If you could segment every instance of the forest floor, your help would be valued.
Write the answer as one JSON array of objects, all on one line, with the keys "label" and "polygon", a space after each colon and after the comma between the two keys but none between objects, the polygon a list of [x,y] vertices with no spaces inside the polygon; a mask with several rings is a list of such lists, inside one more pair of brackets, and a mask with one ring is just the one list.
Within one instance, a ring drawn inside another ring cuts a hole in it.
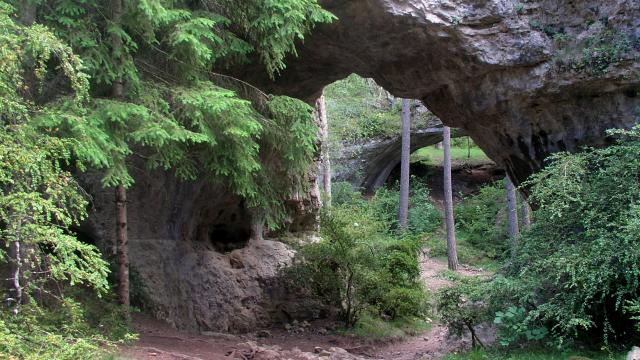
[{"label": "forest floor", "polygon": [[[468,336],[460,337],[450,336],[444,326],[435,323],[427,330],[417,335],[394,340],[380,341],[369,340],[351,335],[332,332],[317,331],[325,328],[326,323],[319,322],[313,323],[303,331],[295,332],[281,328],[268,329],[267,337],[258,337],[260,332],[241,335],[232,335],[217,333],[208,333],[204,335],[196,335],[176,330],[166,323],[153,319],[146,315],[136,314],[133,318],[134,328],[139,335],[139,340],[131,345],[122,347],[118,359],[197,360],[226,360],[235,358],[227,356],[240,348],[239,344],[254,341],[257,345],[270,347],[275,345],[284,350],[297,348],[304,352],[312,353],[319,348],[326,349],[337,347],[365,359],[389,359],[398,360],[437,359],[449,353],[470,349],[470,341]],[[421,261],[422,278],[430,294],[451,283],[443,275],[447,268],[446,262],[440,259],[422,256]],[[468,267],[462,266],[457,273],[467,276],[488,276],[486,272]],[[491,343],[494,336],[489,328],[479,333],[485,343]]]}]

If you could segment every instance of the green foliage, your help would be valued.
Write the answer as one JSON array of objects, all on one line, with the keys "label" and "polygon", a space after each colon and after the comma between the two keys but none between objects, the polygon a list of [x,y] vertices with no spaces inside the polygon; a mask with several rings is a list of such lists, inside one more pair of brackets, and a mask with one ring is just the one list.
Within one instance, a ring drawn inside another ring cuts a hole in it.
[{"label": "green foliage", "polygon": [[636,331],[640,333],[640,300],[635,299],[637,300],[630,301],[629,300],[624,308],[625,313],[633,315],[631,319],[636,321]]},{"label": "green foliage", "polygon": [[[26,261],[33,262],[25,271],[25,278],[32,278],[31,272],[36,270],[45,271],[49,275],[35,278],[30,282],[30,288],[39,288],[41,283],[47,282],[50,278],[61,281],[67,281],[71,284],[86,284],[103,293],[107,288],[106,275],[108,266],[101,258],[97,249],[93,246],[85,244],[69,233],[69,228],[78,225],[85,216],[87,203],[71,173],[63,170],[63,166],[68,165],[70,155],[69,144],[60,139],[39,134],[25,125],[5,125],[0,130],[0,222],[4,225],[0,231],[3,248],[7,248],[13,243],[18,243],[34,252],[35,259]],[[0,249],[0,261],[8,261]]]},{"label": "green foliage", "polygon": [[503,311],[496,312],[494,322],[497,326],[498,330],[498,336],[501,345],[506,346],[523,341],[529,342],[542,340],[548,335],[548,330],[543,326],[531,328],[527,321],[528,317],[525,308],[512,306]]},{"label": "green foliage", "polygon": [[333,21],[335,17],[320,7],[316,0],[261,0],[239,4],[234,1],[227,1],[229,9],[236,9],[238,15],[232,17],[234,23],[239,24],[260,56],[262,61],[266,65],[268,73],[272,76],[286,67],[284,60],[286,55],[290,53],[296,55],[295,41],[304,40],[304,35],[308,32],[318,23],[327,23]]},{"label": "green foliage", "polygon": [[456,276],[454,286],[441,289],[437,296],[437,308],[440,319],[452,332],[460,336],[467,331],[471,332],[472,340],[475,345],[477,339],[475,335],[475,327],[480,324],[491,319],[491,312],[486,302],[486,286],[481,279],[473,277],[466,277]]},{"label": "green foliage", "polygon": [[333,204],[340,205],[352,203],[362,198],[362,194],[354,190],[353,186],[348,182],[341,181],[343,182],[333,182],[331,190],[332,202]]},{"label": "green foliage", "polygon": [[570,69],[579,72],[583,72],[592,75],[600,75],[604,74],[609,70],[610,66],[622,61],[631,51],[634,45],[631,37],[620,30],[610,27],[606,21],[597,21],[589,26],[594,29],[594,34],[589,36],[575,44],[570,44],[567,36],[561,33],[551,34],[559,47],[559,52],[555,60],[559,64],[561,69]]},{"label": "green foliage", "polygon": [[625,303],[638,299],[640,288],[640,250],[636,235],[640,229],[639,184],[637,179],[640,172],[640,130],[636,130],[611,132],[620,138],[615,145],[601,149],[589,149],[574,155],[564,153],[551,156],[549,165],[526,182],[530,189],[530,201],[538,206],[534,213],[536,219],[530,231],[521,235],[516,258],[505,270],[506,277],[496,278],[491,294],[492,301],[506,308],[513,306],[525,308],[527,316],[523,322],[547,327],[559,343],[585,336],[598,337],[605,342],[623,341],[631,336],[632,315],[624,312]]},{"label": "green foliage", "polygon": [[561,350],[557,350],[546,348],[508,349],[510,350],[498,349],[485,349],[477,348],[467,352],[450,354],[444,357],[445,360],[568,360],[622,360],[626,358],[626,354],[614,354],[603,351],[597,352]]},{"label": "green foliage", "polygon": [[[363,78],[357,75],[353,74],[328,86],[324,89],[329,127],[329,140],[334,148],[338,148],[340,143],[352,143],[378,137],[384,137],[399,136],[401,124],[400,118],[401,110],[401,99],[394,98],[372,80]],[[432,113],[412,113],[412,127],[423,128],[437,119]]]},{"label": "green foliage", "polygon": [[83,305],[70,297],[63,298],[53,306],[43,307],[34,303],[24,306],[19,315],[15,316],[4,310],[0,310],[0,358],[16,359],[43,360],[51,359],[68,360],[84,359],[91,360],[105,357],[107,353],[116,350],[115,345],[128,341],[134,340],[135,336],[131,334],[125,324],[124,312],[112,302],[96,299],[88,300],[87,294],[83,294]]},{"label": "green foliage", "polygon": [[387,100],[385,92],[370,81],[356,75],[351,75],[344,79],[326,87],[324,92],[326,101],[330,140],[335,143],[342,141],[351,142],[382,136],[392,136],[400,134],[400,107],[391,107]]},{"label": "green foliage", "polygon": [[475,249],[480,252],[479,256],[494,259],[500,258],[507,249],[508,242],[508,238],[505,218],[506,198],[504,186],[499,182],[483,186],[478,194],[466,198],[454,207],[455,214],[457,234],[459,238],[464,240]]},{"label": "green foliage", "polygon": [[[472,146],[469,152],[467,148],[465,140],[462,146],[453,146],[451,149],[451,155],[454,165],[460,164],[463,165],[480,165],[489,163],[493,163],[480,148]],[[437,166],[442,166],[444,156],[443,149],[438,149],[431,146],[416,150],[411,156],[411,162],[420,162],[426,165]]]},{"label": "green foliage", "polygon": [[323,213],[321,221],[321,233],[323,238],[318,242],[303,246],[298,253],[293,266],[287,270],[287,277],[291,282],[291,286],[306,296],[319,299],[329,307],[337,307],[340,311],[340,316],[347,327],[354,327],[362,317],[387,317],[391,319],[408,319],[424,317],[427,306],[425,293],[419,277],[417,254],[420,244],[413,238],[395,238],[388,233],[388,224],[377,217],[374,210],[363,199],[352,203],[332,206],[330,213]]},{"label": "green foliage", "polygon": [[[104,171],[103,186],[133,185],[129,162],[134,154],[150,168],[174,169],[181,179],[206,178],[226,184],[234,192],[244,197],[248,206],[274,210],[266,222],[275,228],[284,217],[284,199],[305,188],[305,177],[315,150],[315,127],[310,107],[298,100],[282,97],[267,98],[257,89],[250,95],[215,85],[210,70],[250,61],[251,52],[259,56],[271,77],[284,67],[283,58],[295,52],[294,44],[317,24],[334,19],[313,0],[259,1],[238,6],[237,2],[169,2],[161,0],[122,1],[122,19],[110,17],[116,2],[97,0],[42,2],[8,1],[0,1],[0,222],[0,264],[10,263],[19,287],[1,295],[10,304],[13,315],[3,314],[0,323],[0,357],[77,359],[95,358],[109,339],[89,331],[88,326],[97,326],[86,302],[80,305],[60,292],[84,286],[102,296],[108,293],[107,265],[96,248],[80,241],[72,232],[86,216],[88,201],[72,175],[73,170],[98,169]],[[14,8],[34,7],[36,24],[20,24]],[[113,83],[124,82],[124,94],[106,98]],[[122,324],[122,317],[107,320],[114,325]],[[107,313],[118,314],[116,309],[106,308]],[[21,252],[4,250],[21,248]]]},{"label": "green foliage", "polygon": [[430,329],[432,325],[430,320],[426,320],[414,318],[399,318],[391,320],[385,320],[367,313],[362,316],[354,327],[345,331],[345,333],[369,340],[381,340],[385,341],[394,340],[401,340],[407,337],[423,334]]},{"label": "green foliage", "polygon": [[[428,186],[415,177],[411,177],[410,182],[409,210],[407,228],[410,233],[415,235],[432,232],[441,227],[441,215],[430,199]],[[385,188],[381,188],[376,191],[375,196],[371,199],[370,204],[378,218],[389,225],[393,229],[398,229],[398,223],[399,193],[399,187],[397,183],[393,189]]]}]

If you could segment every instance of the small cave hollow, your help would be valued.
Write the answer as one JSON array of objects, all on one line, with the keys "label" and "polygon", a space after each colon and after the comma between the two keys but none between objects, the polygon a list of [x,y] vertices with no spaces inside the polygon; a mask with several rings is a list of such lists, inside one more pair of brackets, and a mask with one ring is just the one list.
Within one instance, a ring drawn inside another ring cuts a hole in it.
[{"label": "small cave hollow", "polygon": [[251,235],[251,218],[242,201],[228,201],[221,203],[217,203],[211,204],[201,211],[198,217],[199,219],[197,227],[196,246],[222,253],[228,253],[234,250],[244,248],[249,242]]},{"label": "small cave hollow", "polygon": [[215,224],[209,227],[208,238],[211,245],[217,252],[226,253],[245,247],[250,239],[250,230],[248,226],[247,227],[239,226],[241,224]]}]

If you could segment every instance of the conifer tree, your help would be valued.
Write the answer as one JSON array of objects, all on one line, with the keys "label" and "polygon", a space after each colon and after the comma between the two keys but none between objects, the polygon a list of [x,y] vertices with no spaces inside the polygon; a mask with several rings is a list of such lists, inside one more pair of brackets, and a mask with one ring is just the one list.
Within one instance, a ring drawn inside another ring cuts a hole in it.
[{"label": "conifer tree", "polygon": [[[128,158],[135,152],[143,150],[148,168],[173,169],[181,179],[205,178],[229,186],[233,192],[245,198],[247,206],[255,214],[264,214],[264,223],[271,228],[277,227],[285,216],[284,199],[306,188],[306,177],[315,149],[316,128],[312,116],[312,108],[300,101],[283,97],[271,97],[245,83],[215,74],[210,70],[249,61],[251,52],[257,54],[270,76],[275,77],[284,66],[285,55],[295,52],[294,44],[317,23],[330,21],[334,18],[313,0],[260,1],[244,3],[230,1],[191,3],[183,1],[167,2],[156,0],[90,0],[81,2],[63,1],[42,6],[35,21],[47,24],[79,54],[91,81],[90,93],[94,98],[86,98],[83,107],[72,106],[66,99],[54,105],[59,113],[40,116],[36,124],[42,128],[55,129],[56,134],[73,142],[75,155],[86,165],[104,170],[103,186],[115,188],[117,212],[117,235],[121,303],[128,304],[128,283],[126,190],[134,181],[128,170]],[[278,161],[265,162],[270,157]]]}]

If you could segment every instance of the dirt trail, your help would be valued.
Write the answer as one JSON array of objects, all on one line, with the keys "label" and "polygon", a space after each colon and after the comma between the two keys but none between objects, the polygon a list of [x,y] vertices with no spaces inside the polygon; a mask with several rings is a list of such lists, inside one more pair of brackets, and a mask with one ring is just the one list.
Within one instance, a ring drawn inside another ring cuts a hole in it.
[{"label": "dirt trail", "polygon": [[[450,352],[470,348],[469,340],[449,336],[445,327],[436,324],[426,332],[416,336],[393,342],[373,344],[354,337],[326,333],[319,331],[326,324],[314,323],[305,331],[293,333],[284,329],[269,329],[269,337],[259,338],[254,333],[238,336],[215,333],[206,333],[206,335],[197,335],[175,330],[167,324],[144,315],[135,314],[133,318],[135,330],[139,333],[140,338],[135,344],[121,348],[120,359],[191,360],[228,360],[233,358],[226,355],[238,348],[238,344],[254,341],[260,345],[276,345],[285,351],[297,348],[304,352],[312,353],[316,347],[327,349],[333,347],[338,347],[362,358],[369,359],[415,360],[420,359],[437,359]],[[421,256],[421,276],[430,292],[434,292],[439,289],[450,284],[449,280],[444,279],[439,275],[448,268],[445,261]],[[469,267],[462,267],[458,272],[463,275],[472,276],[482,276],[487,274]]]}]

